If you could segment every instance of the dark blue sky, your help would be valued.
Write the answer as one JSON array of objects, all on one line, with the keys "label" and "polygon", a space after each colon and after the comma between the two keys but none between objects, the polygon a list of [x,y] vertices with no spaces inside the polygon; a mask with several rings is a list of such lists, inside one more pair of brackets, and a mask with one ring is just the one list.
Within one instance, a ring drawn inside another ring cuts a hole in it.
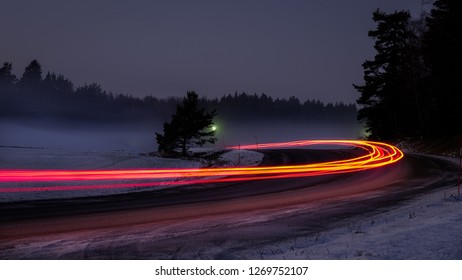
[{"label": "dark blue sky", "polygon": [[351,84],[362,82],[362,62],[374,55],[373,42],[367,36],[368,30],[373,29],[372,11],[379,7],[385,11],[409,9],[414,16],[420,16],[421,0],[357,0],[273,1],[269,0],[251,1],[213,1],[156,1],[152,0],[134,1],[109,0],[105,1],[88,0],[70,1],[55,0],[31,1],[22,0],[6,1],[1,0],[0,35],[0,62],[11,61],[16,74],[20,75],[27,63],[37,58],[45,70],[62,74],[71,79],[77,86],[98,81],[106,90],[138,96],[152,95],[160,97],[171,96],[183,96],[187,90],[195,90],[201,95],[216,97],[235,92],[266,93],[275,97],[297,96],[302,100],[317,99],[328,102],[339,101],[354,102],[358,95]]}]

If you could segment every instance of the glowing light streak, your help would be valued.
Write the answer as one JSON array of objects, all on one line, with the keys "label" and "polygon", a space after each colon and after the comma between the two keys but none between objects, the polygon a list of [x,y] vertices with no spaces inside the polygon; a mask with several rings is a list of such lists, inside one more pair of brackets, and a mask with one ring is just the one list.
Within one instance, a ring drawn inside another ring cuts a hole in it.
[{"label": "glowing light streak", "polygon": [[[347,159],[316,163],[262,167],[199,168],[179,169],[137,169],[115,170],[0,170],[0,183],[10,183],[15,182],[28,183],[51,182],[55,185],[27,187],[0,187],[0,193],[50,191],[108,189],[143,187],[154,187],[176,185],[216,183],[271,179],[289,178],[328,175],[360,171],[385,166],[398,161],[403,157],[403,153],[397,148],[388,144],[377,142],[354,140],[301,140],[289,142],[258,144],[258,149],[268,149],[322,145],[348,146],[357,148],[361,151],[358,156]],[[229,149],[257,149],[257,144],[241,146],[229,147]],[[140,182],[127,182],[113,183],[120,180],[143,180]],[[67,182],[75,185],[57,185],[56,182]],[[82,185],[76,185],[75,181],[85,183]]]}]

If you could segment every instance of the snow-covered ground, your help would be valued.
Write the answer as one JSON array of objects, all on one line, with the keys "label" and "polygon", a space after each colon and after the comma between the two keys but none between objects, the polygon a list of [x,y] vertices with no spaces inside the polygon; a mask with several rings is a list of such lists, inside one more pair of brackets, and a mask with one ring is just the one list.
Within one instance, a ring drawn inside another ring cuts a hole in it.
[{"label": "snow-covered ground", "polygon": [[383,213],[360,218],[356,217],[345,221],[340,225],[314,235],[294,237],[287,241],[276,243],[263,247],[256,251],[251,250],[240,252],[238,258],[262,259],[462,259],[462,240],[460,236],[462,229],[462,197],[457,194],[457,186],[448,186],[448,188],[432,193],[420,196],[406,203],[387,210]]},{"label": "snow-covered ground", "polygon": [[260,164],[263,158],[263,154],[257,152],[245,150],[231,150],[224,154],[220,157],[224,164],[222,165],[227,166],[256,166]]},{"label": "snow-covered ground", "polygon": [[[204,160],[191,160],[167,158],[163,158],[131,152],[121,151],[107,151],[103,152],[91,151],[84,151],[65,149],[27,148],[0,147],[0,169],[52,169],[57,170],[68,169],[75,170],[82,169],[86,170],[93,169],[131,169],[146,168],[150,169],[163,168],[200,168],[211,163]],[[96,196],[147,190],[150,187],[136,187],[130,188],[91,190],[67,191],[39,192],[5,193],[0,193],[0,202],[13,201],[48,199],[77,197],[88,196]],[[216,160],[212,164],[223,166],[255,166],[259,164],[263,158],[263,154],[251,151],[235,151],[231,150],[224,153]],[[42,186],[48,185],[57,183],[44,183],[0,183],[0,188]],[[79,185],[85,183],[79,182],[66,182],[66,185]],[[125,183],[131,182],[122,180],[116,183]],[[201,152],[209,152],[214,150],[208,149]],[[106,183],[115,183],[110,181]]]},{"label": "snow-covered ground", "polygon": [[[227,242],[220,242],[201,247],[198,252],[190,251],[186,247],[182,251],[183,257],[188,259],[195,258],[214,259],[225,251],[227,256],[234,259],[391,259],[399,260],[408,259],[462,259],[462,242],[460,235],[462,228],[462,200],[457,195],[457,186],[448,186],[448,188],[420,196],[401,205],[388,209],[382,213],[342,220],[341,224],[318,233],[291,237],[283,241],[273,241],[264,245],[252,246],[251,242],[243,248],[240,244],[234,244],[232,239]],[[198,220],[191,220],[189,224],[167,225],[154,228],[148,227],[126,232],[121,229],[65,235],[54,235],[47,238],[32,238],[9,242],[0,247],[0,259],[8,259],[13,255],[18,258],[52,258],[85,258],[86,251],[96,250],[95,257],[109,258],[111,253],[117,253],[122,248],[133,246],[134,250],[141,250],[143,258],[155,258],[166,259],[176,255],[179,249],[173,245],[171,250],[164,252],[152,251],[144,252],[139,247],[140,239],[145,242],[143,246],[156,248],[153,244],[163,239],[163,235],[173,230],[178,231],[177,235],[192,234],[192,242],[201,242],[194,238],[206,233],[210,230],[219,233],[220,225],[210,221],[197,228]],[[251,224],[259,225],[253,218]],[[191,225],[193,231],[186,231]],[[131,257],[125,254],[121,257]]]}]

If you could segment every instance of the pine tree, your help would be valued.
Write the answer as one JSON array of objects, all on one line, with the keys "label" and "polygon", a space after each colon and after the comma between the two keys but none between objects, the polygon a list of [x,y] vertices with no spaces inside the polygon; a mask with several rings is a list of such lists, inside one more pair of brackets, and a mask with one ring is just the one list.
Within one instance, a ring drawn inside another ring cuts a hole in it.
[{"label": "pine tree", "polygon": [[42,69],[40,64],[37,60],[33,60],[25,69],[23,74],[20,80],[19,81],[19,85],[22,91],[23,90],[27,91],[36,90],[40,90],[41,85],[42,81]]},{"label": "pine tree", "polygon": [[5,62],[0,69],[0,117],[10,115],[14,103],[13,99],[16,97],[13,95],[15,88],[16,76],[12,72],[12,63]]},{"label": "pine tree", "polygon": [[3,94],[9,93],[13,91],[14,84],[16,80],[16,76],[12,73],[12,63],[6,62],[4,62],[3,67],[0,68],[0,95]]},{"label": "pine tree", "polygon": [[173,154],[177,148],[181,149],[181,155],[186,157],[189,147],[193,144],[201,146],[208,142],[213,144],[217,140],[214,136],[216,132],[211,128],[213,123],[213,119],[216,115],[215,109],[207,114],[203,108],[199,108],[199,103],[198,95],[193,91],[187,92],[187,96],[184,98],[182,103],[177,106],[176,113],[172,115],[172,119],[170,123],[164,123],[164,134],[156,133],[156,137],[159,152],[166,154]]},{"label": "pine tree", "polygon": [[47,91],[55,92],[61,94],[61,95],[73,93],[74,89],[74,86],[72,82],[68,79],[67,79],[62,75],[48,72],[43,81],[45,87]]},{"label": "pine tree", "polygon": [[432,129],[434,136],[438,137],[441,135],[456,135],[462,132],[462,120],[460,107],[462,106],[462,67],[462,42],[461,38],[462,22],[462,5],[461,1],[455,0],[436,0],[430,14],[427,18],[427,30],[424,35],[424,41],[423,52],[425,61],[430,70],[428,78],[426,81],[434,109],[433,113],[434,125]]},{"label": "pine tree", "polygon": [[410,28],[410,14],[406,11],[400,11],[389,14],[376,10],[373,14],[373,19],[377,24],[377,29],[369,32],[369,37],[375,39],[374,47],[377,52],[373,60],[367,60],[363,63],[364,73],[364,85],[353,85],[361,94],[357,101],[361,107],[358,112],[358,119],[364,121],[372,139],[385,140],[395,139],[405,136],[420,136],[422,129],[422,115],[417,96],[415,79],[417,60],[414,56],[417,38]]}]

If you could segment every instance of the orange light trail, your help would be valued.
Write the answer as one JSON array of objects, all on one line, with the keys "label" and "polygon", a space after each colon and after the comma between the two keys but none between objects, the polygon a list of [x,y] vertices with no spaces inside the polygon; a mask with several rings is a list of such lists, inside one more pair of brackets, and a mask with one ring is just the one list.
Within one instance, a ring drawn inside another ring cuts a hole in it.
[{"label": "orange light trail", "polygon": [[[298,141],[261,144],[229,147],[229,149],[269,149],[295,147],[304,147],[318,145],[329,145],[355,147],[362,151],[359,156],[347,159],[326,162],[291,165],[260,167],[195,168],[183,169],[137,169],[115,170],[0,170],[0,192],[1,193],[48,191],[107,189],[142,187],[150,187],[191,184],[199,184],[287,178],[328,175],[355,172],[385,166],[396,162],[403,158],[403,153],[397,148],[391,145],[378,142],[354,140],[302,140]],[[88,182],[88,185],[52,185],[37,187],[1,187],[6,183],[15,183],[58,182],[77,182]],[[144,180],[141,182],[127,182],[113,183],[119,180]]]}]

